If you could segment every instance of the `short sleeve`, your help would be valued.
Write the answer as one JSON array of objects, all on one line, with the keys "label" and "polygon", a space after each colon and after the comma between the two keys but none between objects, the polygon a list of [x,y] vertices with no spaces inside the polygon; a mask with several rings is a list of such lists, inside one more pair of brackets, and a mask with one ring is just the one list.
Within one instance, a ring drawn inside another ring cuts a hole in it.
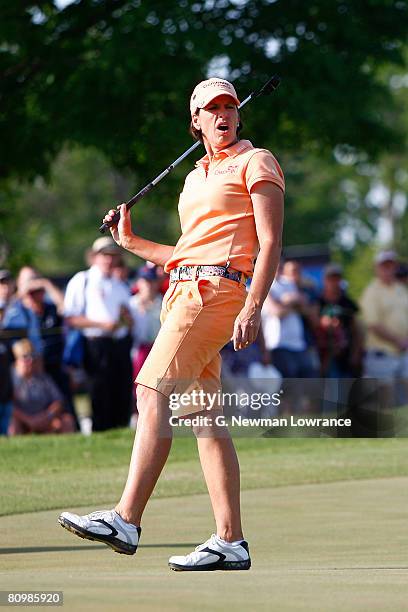
[{"label": "short sleeve", "polygon": [[85,307],[85,299],[84,292],[85,280],[83,276],[86,272],[78,272],[68,283],[66,289],[64,300],[64,317],[79,316],[84,313]]},{"label": "short sleeve", "polygon": [[276,158],[269,151],[261,149],[263,150],[257,150],[249,159],[246,170],[246,184],[249,193],[257,182],[264,181],[269,181],[275,184],[285,192],[285,182],[284,175]]},{"label": "short sleeve", "polygon": [[2,328],[9,330],[20,330],[14,339],[12,339],[12,343],[22,337],[27,337],[32,343],[37,353],[42,355],[43,348],[38,317],[36,315],[31,309],[24,307],[20,300],[14,300],[6,309],[2,323]]}]

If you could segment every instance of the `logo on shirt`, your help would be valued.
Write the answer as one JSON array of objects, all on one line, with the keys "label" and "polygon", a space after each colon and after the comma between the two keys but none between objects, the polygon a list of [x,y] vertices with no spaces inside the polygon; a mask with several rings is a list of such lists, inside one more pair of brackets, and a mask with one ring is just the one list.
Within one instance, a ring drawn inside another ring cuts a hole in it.
[{"label": "logo on shirt", "polygon": [[216,169],[214,172],[215,175],[221,175],[232,174],[236,174],[239,167],[239,165],[229,165],[228,167],[221,169]]}]

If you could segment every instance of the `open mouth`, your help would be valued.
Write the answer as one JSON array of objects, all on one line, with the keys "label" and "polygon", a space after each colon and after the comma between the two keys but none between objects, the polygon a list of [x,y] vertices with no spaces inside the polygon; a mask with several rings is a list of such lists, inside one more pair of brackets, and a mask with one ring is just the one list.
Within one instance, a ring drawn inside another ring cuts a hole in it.
[{"label": "open mouth", "polygon": [[229,128],[227,124],[222,124],[217,127],[218,130],[224,132],[228,131]]}]

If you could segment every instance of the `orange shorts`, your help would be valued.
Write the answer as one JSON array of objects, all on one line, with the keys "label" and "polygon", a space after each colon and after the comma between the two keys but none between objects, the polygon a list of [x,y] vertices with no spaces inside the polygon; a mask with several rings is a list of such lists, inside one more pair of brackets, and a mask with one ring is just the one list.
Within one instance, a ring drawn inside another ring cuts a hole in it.
[{"label": "orange shorts", "polygon": [[[221,357],[219,351],[232,337],[235,319],[243,307],[246,297],[246,290],[243,284],[221,277],[215,276],[196,280],[180,281],[171,284],[163,299],[161,314],[161,328],[152,348],[135,382],[158,391],[171,399],[175,416],[182,416],[203,410],[210,405],[201,401],[205,394],[219,394],[221,387]],[[183,394],[183,405],[175,409],[174,398]],[[191,395],[192,390],[196,391],[193,402],[187,402],[185,393]],[[211,407],[220,408],[219,404],[211,402]]]}]

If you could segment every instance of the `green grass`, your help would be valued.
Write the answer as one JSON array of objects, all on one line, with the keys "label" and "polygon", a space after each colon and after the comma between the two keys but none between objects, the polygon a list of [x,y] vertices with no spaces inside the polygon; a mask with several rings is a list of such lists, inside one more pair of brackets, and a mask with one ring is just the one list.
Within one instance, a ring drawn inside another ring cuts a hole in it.
[{"label": "green grass", "polygon": [[[194,610],[201,612],[248,612],[399,612],[407,609],[408,581],[406,522],[408,502],[408,477],[348,481],[253,489],[242,494],[245,535],[250,544],[253,565],[249,572],[196,572],[183,574],[170,572],[167,565],[169,555],[187,553],[215,529],[208,494],[150,500],[144,516],[141,544],[134,558],[115,554],[103,544],[81,540],[58,526],[56,510],[0,517],[0,575],[4,590],[63,590],[65,612],[144,612]],[[96,507],[92,505],[88,507],[69,507],[82,515]],[[382,447],[378,446],[378,460],[382,459]]]},{"label": "green grass", "polygon": [[[129,430],[117,430],[85,437],[79,434],[60,436],[27,436],[0,440],[0,472],[2,476],[2,487],[0,499],[0,515],[83,506],[102,506],[118,498],[125,483],[134,434]],[[237,438],[235,441],[241,465],[243,489],[268,488],[296,484],[332,482],[347,480],[408,476],[408,441],[404,438],[387,439],[279,438]],[[199,465],[195,441],[191,438],[177,438],[174,442],[171,455],[154,493],[155,498],[172,497],[202,493],[206,490]]]},{"label": "green grass", "polygon": [[133,558],[117,555],[101,544],[80,540],[59,527],[56,520],[59,510],[68,509],[82,514],[97,508],[111,507],[120,494],[126,477],[133,438],[131,430],[119,430],[91,436],[30,436],[0,440],[1,516],[0,574],[7,590],[63,590],[65,611],[141,611],[195,609],[205,612],[222,612],[227,609],[290,612],[380,612],[406,609],[408,598],[406,536],[408,497],[408,438],[366,439],[304,438],[239,438],[235,440],[241,463],[243,491],[242,495],[245,535],[250,543],[253,566],[250,572],[214,572],[180,575],[167,570],[168,555],[188,552],[214,530],[210,502],[204,486],[194,439],[176,437],[171,455],[143,519],[143,535],[137,555]]}]

